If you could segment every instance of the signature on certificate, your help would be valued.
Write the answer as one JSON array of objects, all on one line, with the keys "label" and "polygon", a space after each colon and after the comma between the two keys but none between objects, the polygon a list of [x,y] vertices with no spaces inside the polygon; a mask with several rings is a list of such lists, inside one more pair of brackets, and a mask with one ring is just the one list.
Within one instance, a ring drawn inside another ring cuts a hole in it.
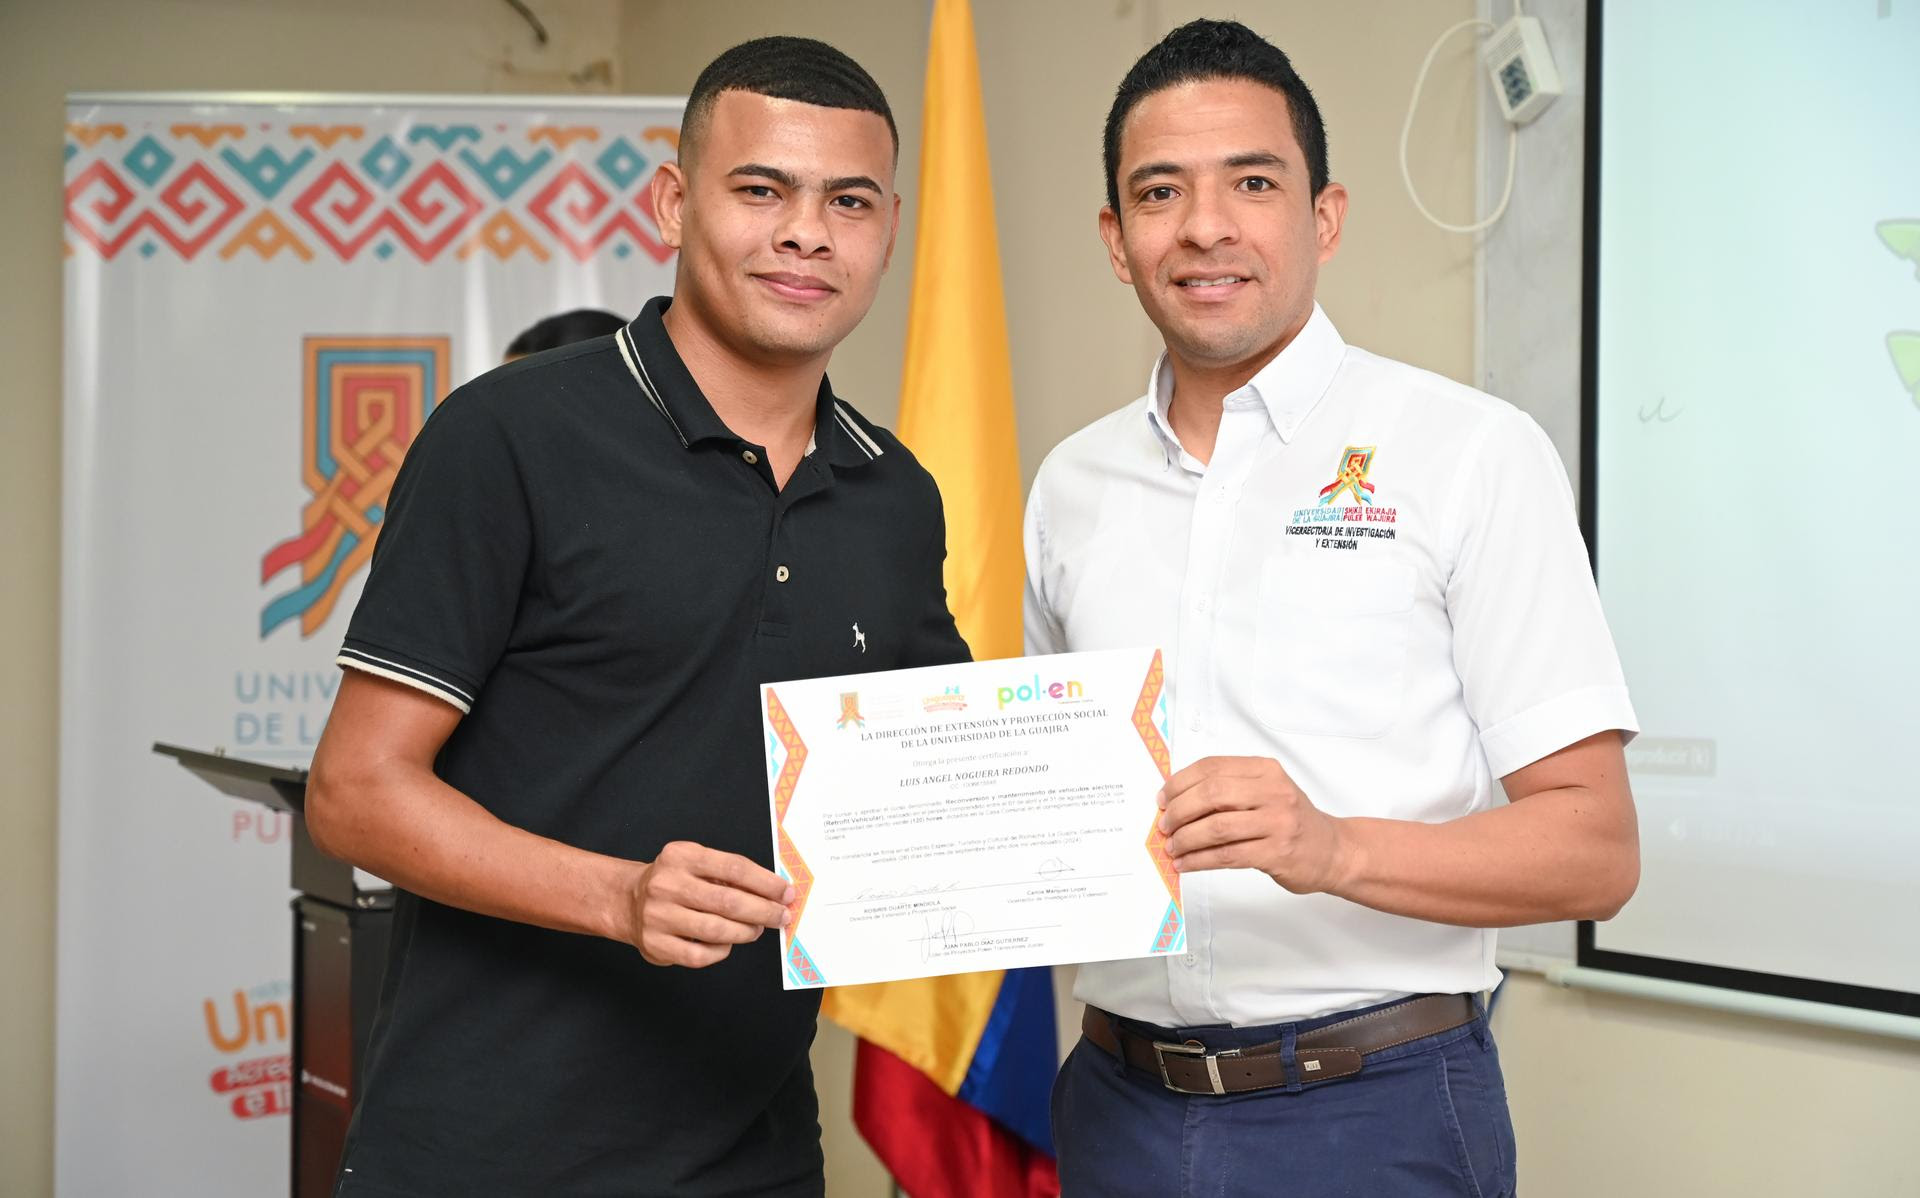
[{"label": "signature on certificate", "polygon": [[1071,873],[1077,872],[1076,868],[1057,856],[1052,856],[1043,861],[1036,869],[1036,875],[1045,878],[1052,878]]},{"label": "signature on certificate", "polygon": [[937,948],[945,953],[959,950],[961,939],[973,932],[975,924],[971,915],[954,907],[941,912],[928,914],[923,917],[924,934],[908,939],[919,943],[923,962],[933,957]]},{"label": "signature on certificate", "polygon": [[943,893],[961,888],[961,879],[897,886],[864,888],[854,896],[856,901],[873,901]]}]

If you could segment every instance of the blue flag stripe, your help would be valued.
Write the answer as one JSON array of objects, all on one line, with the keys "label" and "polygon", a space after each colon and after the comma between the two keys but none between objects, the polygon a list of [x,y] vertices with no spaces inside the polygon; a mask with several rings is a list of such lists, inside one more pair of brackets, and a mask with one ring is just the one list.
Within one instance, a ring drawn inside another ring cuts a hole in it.
[{"label": "blue flag stripe", "polygon": [[1043,967],[1007,971],[957,1097],[990,1116],[1029,1143],[1049,1155],[1054,1155],[1050,1126],[1050,1092],[1059,1061],[1051,970]]}]

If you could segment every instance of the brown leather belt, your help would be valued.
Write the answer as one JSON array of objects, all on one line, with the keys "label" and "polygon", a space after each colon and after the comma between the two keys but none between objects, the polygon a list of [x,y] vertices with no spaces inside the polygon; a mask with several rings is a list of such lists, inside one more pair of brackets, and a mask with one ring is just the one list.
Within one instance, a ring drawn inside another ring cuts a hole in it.
[{"label": "brown leather belt", "polygon": [[[1210,1052],[1200,1041],[1191,1039],[1179,1043],[1157,1040],[1134,1032],[1100,1009],[1087,1007],[1081,1027],[1086,1038],[1112,1056],[1159,1078],[1168,1089],[1187,1094],[1217,1095],[1288,1086],[1281,1041]],[[1300,1033],[1294,1046],[1298,1081],[1307,1084],[1347,1077],[1362,1071],[1364,1056],[1472,1023],[1479,1011],[1471,995],[1429,995],[1409,999],[1373,1012]]]}]

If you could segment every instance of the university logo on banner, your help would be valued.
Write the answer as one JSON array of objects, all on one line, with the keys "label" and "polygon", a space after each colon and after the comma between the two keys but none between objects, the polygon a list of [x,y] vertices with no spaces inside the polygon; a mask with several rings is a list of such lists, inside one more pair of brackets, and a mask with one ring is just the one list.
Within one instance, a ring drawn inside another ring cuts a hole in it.
[{"label": "university logo on banner", "polygon": [[397,471],[435,410],[458,385],[497,364],[507,341],[540,318],[581,306],[631,313],[672,288],[673,262],[647,198],[650,177],[677,152],[680,101],[314,102],[99,97],[68,105],[63,193],[69,462],[64,591],[70,623],[62,657],[56,1184],[59,1195],[133,1192],[161,1177],[191,1177],[195,1194],[251,1196],[286,1186],[286,1119],[294,1094],[286,816],[218,793],[148,750],[161,740],[292,767],[309,761],[340,681],[333,659],[379,538]]},{"label": "university logo on banner", "polygon": [[297,619],[302,637],[312,637],[332,615],[344,587],[369,561],[393,481],[407,448],[449,386],[449,337],[311,337],[304,338],[301,479],[311,496],[301,513],[302,531],[276,545],[260,561],[263,585],[298,566],[296,585],[267,602],[260,615],[260,634],[263,639],[282,625]]}]

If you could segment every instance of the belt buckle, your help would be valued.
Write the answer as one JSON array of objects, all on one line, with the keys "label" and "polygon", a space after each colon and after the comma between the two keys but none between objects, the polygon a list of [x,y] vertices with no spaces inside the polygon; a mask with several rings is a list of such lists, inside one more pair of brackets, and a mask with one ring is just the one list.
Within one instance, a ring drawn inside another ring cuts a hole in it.
[{"label": "belt buckle", "polygon": [[1218,1060],[1223,1057],[1234,1057],[1240,1055],[1241,1049],[1228,1049],[1211,1054],[1199,1041],[1189,1040],[1181,1043],[1157,1041],[1152,1042],[1163,1083],[1167,1089],[1184,1094],[1199,1094],[1205,1091],[1189,1091],[1175,1084],[1167,1073],[1166,1060],[1168,1053],[1197,1058],[1205,1063],[1211,1085],[1211,1094],[1224,1095],[1225,1091],[1218,1068]]}]

